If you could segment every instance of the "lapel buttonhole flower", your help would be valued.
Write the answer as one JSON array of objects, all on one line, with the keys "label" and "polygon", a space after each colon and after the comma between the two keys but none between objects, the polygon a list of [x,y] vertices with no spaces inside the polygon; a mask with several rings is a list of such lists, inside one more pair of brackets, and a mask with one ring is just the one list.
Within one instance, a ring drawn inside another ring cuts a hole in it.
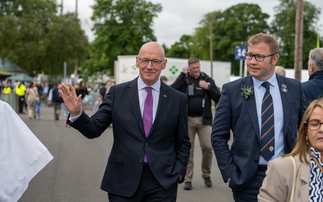
[{"label": "lapel buttonhole flower", "polygon": [[252,87],[244,87],[242,88],[241,89],[241,94],[245,99],[249,99],[247,98],[252,97],[253,93]]}]

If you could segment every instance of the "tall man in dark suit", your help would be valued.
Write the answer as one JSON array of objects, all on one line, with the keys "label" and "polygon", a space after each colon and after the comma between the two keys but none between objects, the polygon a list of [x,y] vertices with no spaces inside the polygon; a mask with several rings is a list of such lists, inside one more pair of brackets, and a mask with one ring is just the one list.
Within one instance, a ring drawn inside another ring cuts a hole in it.
[{"label": "tall man in dark suit", "polygon": [[[297,134],[297,129],[305,109],[305,103],[300,82],[296,80],[283,77],[275,73],[275,66],[279,58],[279,48],[276,39],[270,35],[259,33],[249,38],[248,43],[248,51],[246,54],[248,71],[250,75],[238,80],[223,85],[221,97],[216,110],[212,131],[211,139],[214,152],[224,181],[229,182],[229,186],[232,190],[235,201],[257,201],[257,197],[267,168],[267,163],[283,154],[289,153],[292,149],[296,140]],[[230,130],[232,130],[233,138],[233,142],[230,149],[228,143],[230,136]]]},{"label": "tall man in dark suit", "polygon": [[183,182],[190,152],[190,145],[187,124],[187,101],[185,95],[164,84],[159,78],[161,71],[167,66],[163,47],[154,41],[143,45],[136,59],[136,64],[139,69],[140,76],[132,81],[113,86],[105,97],[99,109],[92,117],[88,117],[81,109],[81,98],[76,96],[74,88],[69,84],[71,91],[62,83],[61,92],[66,106],[70,113],[70,125],[78,130],[85,136],[89,138],[99,137],[108,126],[113,123],[114,142],[100,189],[107,191],[111,202],[156,201],[176,201],[178,182]]}]

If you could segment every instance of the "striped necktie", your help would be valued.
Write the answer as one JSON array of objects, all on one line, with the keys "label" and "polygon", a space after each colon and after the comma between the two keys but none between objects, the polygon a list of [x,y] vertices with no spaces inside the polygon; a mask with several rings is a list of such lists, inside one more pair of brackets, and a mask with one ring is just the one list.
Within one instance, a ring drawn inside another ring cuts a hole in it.
[{"label": "striped necktie", "polygon": [[261,154],[264,158],[267,161],[271,159],[274,154],[275,148],[274,150],[275,146],[274,122],[274,113],[272,96],[271,96],[269,88],[270,87],[270,83],[266,81],[262,83],[262,86],[266,88],[266,91],[262,102],[262,106],[261,123],[262,121],[261,130]]}]

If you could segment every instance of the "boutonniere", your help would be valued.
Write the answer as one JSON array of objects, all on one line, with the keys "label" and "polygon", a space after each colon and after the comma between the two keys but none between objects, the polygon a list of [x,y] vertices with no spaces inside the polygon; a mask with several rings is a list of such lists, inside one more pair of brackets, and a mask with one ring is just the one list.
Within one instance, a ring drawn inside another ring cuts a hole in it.
[{"label": "boutonniere", "polygon": [[281,85],[282,89],[281,87],[282,92],[287,93],[288,92],[287,85],[283,84]]},{"label": "boutonniere", "polygon": [[253,93],[252,87],[244,87],[242,88],[241,89],[241,94],[245,99],[249,99],[247,98],[252,97]]}]

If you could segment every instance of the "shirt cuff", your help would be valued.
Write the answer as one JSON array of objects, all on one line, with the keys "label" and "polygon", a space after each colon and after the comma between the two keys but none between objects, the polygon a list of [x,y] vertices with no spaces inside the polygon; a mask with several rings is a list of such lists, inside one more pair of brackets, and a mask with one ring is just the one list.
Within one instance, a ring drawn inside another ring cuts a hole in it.
[{"label": "shirt cuff", "polygon": [[83,112],[83,110],[78,116],[72,117],[70,115],[69,119],[70,123],[72,123],[78,119],[81,115]]}]

